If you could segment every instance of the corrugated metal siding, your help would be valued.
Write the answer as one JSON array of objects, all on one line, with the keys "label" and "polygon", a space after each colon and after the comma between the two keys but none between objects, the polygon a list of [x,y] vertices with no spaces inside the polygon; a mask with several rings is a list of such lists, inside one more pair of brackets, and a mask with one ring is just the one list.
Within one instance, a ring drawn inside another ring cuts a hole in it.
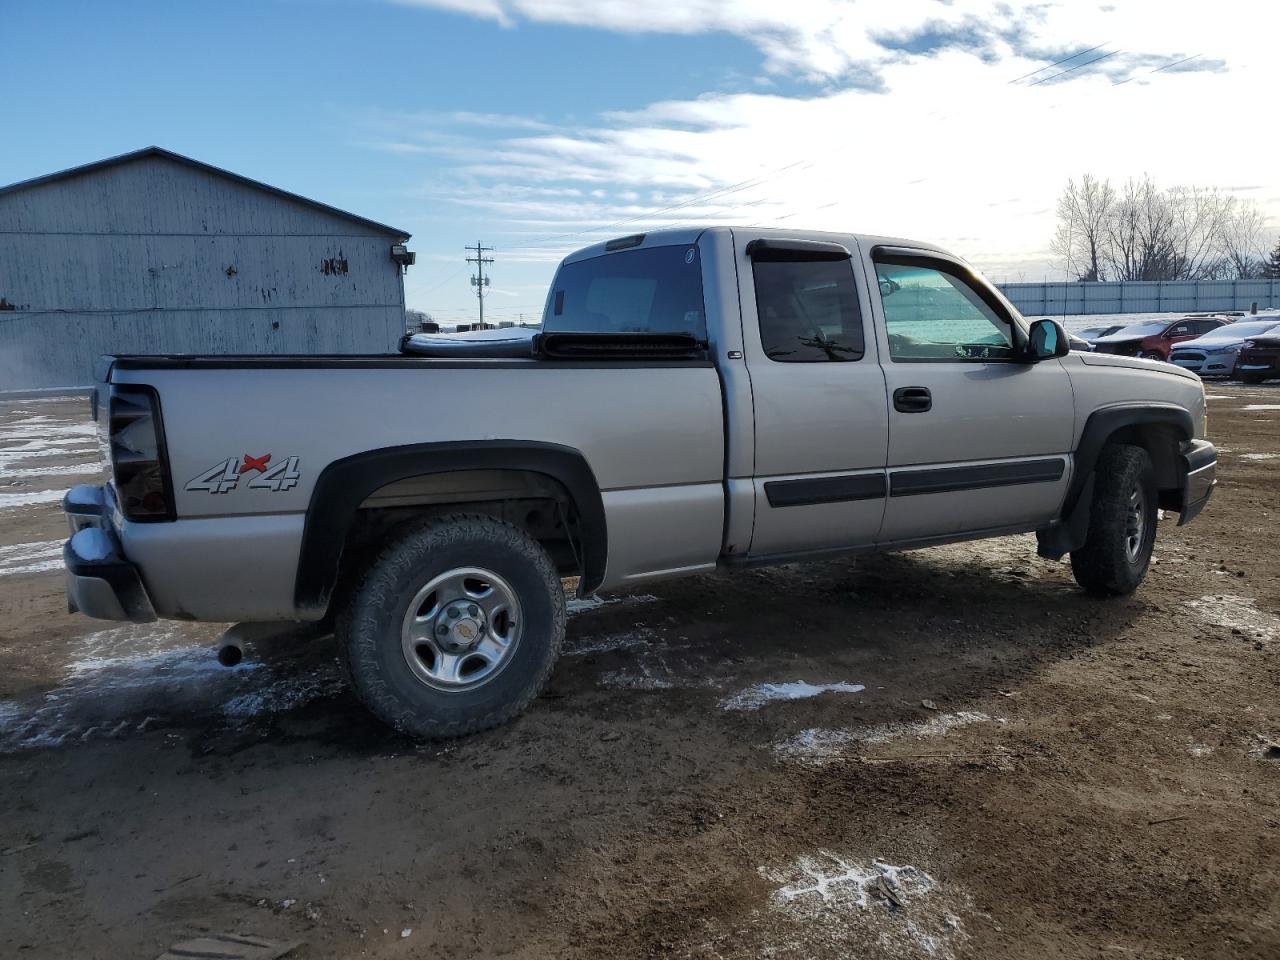
[{"label": "corrugated metal siding", "polygon": [[1280,280],[1236,280],[1232,281],[1159,281],[1056,283],[1012,283],[999,285],[1001,290],[1024,315],[1059,315],[1221,311],[1226,310],[1249,310],[1255,303],[1260,310],[1280,308]]},{"label": "corrugated metal siding", "polygon": [[97,357],[107,353],[379,353],[394,351],[404,328],[403,287],[398,267],[390,260],[389,246],[396,238],[363,224],[160,158],[148,158],[0,196],[0,296],[19,309],[0,311],[0,390],[89,384]]}]

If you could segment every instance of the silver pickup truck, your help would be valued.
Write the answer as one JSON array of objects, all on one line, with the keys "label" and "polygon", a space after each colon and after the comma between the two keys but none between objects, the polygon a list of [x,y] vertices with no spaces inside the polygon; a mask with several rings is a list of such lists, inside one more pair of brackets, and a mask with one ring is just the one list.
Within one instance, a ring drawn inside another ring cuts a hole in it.
[{"label": "silver pickup truck", "polygon": [[70,606],[92,617],[140,622],[163,618],[249,622],[331,620],[353,688],[378,717],[415,736],[447,738],[511,719],[539,692],[556,660],[565,627],[564,577],[576,577],[580,596],[666,577],[860,551],[888,551],[1035,530],[1042,557],[1070,557],[1076,581],[1091,594],[1118,595],[1135,590],[1147,571],[1160,507],[1188,522],[1205,506],[1215,484],[1216,452],[1204,438],[1205,398],[1199,378],[1171,364],[1069,351],[1066,334],[1054,320],[1027,321],[964,261],[925,243],[858,235],[712,227],[626,236],[581,250],[562,261],[548,295],[541,333],[524,341],[480,343],[436,356],[111,357],[103,391],[113,482],[71,491],[64,502],[73,534],[65,549]]}]

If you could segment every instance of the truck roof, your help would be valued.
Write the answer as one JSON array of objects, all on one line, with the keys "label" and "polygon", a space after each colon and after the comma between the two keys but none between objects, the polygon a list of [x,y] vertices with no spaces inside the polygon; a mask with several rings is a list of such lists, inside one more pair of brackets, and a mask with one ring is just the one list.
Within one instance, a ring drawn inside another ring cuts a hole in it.
[{"label": "truck roof", "polygon": [[563,263],[570,263],[598,256],[615,250],[687,244],[695,244],[703,233],[710,231],[729,233],[749,230],[753,236],[841,242],[853,238],[860,247],[869,248],[880,245],[917,248],[929,251],[954,255],[932,243],[907,239],[849,232],[802,230],[791,228],[767,228],[727,225],[703,225],[650,231],[609,239],[577,250],[565,257]]}]

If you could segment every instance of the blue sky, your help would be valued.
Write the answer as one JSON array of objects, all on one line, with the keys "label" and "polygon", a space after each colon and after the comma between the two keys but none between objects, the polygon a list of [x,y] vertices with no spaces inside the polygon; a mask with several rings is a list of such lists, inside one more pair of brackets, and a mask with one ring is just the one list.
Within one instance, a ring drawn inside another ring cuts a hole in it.
[{"label": "blue sky", "polygon": [[[985,0],[805,0],[637,4],[632,0],[417,0],[290,0],[210,3],[1,1],[7,93],[0,105],[0,184],[31,177],[154,143],[413,232],[419,259],[406,281],[408,302],[449,322],[475,313],[461,247],[480,238],[497,247],[491,315],[511,318],[540,310],[543,289],[559,255],[608,235],[691,219],[901,232],[947,243],[998,278],[1048,274],[1053,201],[1066,176],[1087,170],[1120,178],[1139,174],[1235,189],[1273,215],[1280,210],[1274,162],[1253,154],[1187,158],[1168,137],[1168,127],[1213,104],[1216,129],[1249,128],[1254,109],[1238,102],[1266,48],[1235,30],[1204,25],[1203,5],[1131,0],[1085,8],[1064,3],[1002,5]],[[1055,80],[1048,63],[1103,41],[1108,59]],[[1249,10],[1246,0],[1225,0],[1218,21]],[[1186,65],[1151,73],[1182,56],[1196,56]]]}]

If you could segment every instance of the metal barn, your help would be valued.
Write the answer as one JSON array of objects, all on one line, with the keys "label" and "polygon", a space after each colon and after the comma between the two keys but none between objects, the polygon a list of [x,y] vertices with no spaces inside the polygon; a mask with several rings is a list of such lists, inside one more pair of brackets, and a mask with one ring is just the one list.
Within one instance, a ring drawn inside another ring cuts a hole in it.
[{"label": "metal barn", "polygon": [[392,353],[405,329],[402,268],[413,260],[403,246],[410,234],[153,146],[140,151],[0,188],[0,391],[89,385],[98,356],[116,353]]}]

